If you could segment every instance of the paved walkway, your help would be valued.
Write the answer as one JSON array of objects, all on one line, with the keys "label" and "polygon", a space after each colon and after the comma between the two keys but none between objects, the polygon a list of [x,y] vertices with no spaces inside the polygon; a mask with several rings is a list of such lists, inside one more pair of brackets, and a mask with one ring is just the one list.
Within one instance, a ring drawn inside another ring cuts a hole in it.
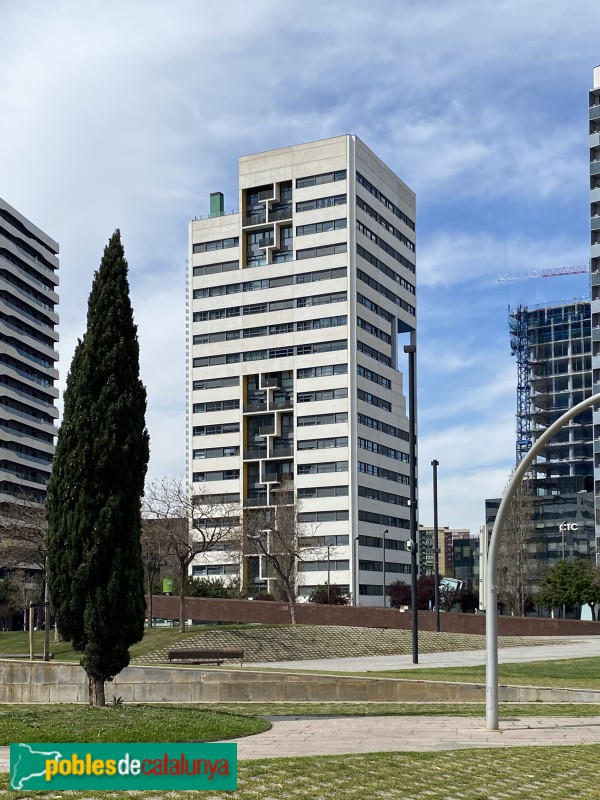
[{"label": "paved walkway", "polygon": [[[591,744],[600,743],[600,717],[575,718],[571,717],[527,717],[501,720],[501,731],[485,731],[483,718],[453,717],[393,717],[284,718],[274,721],[272,729],[264,733],[235,740],[238,746],[238,758],[242,760],[321,755],[337,755],[357,753],[457,750],[455,749],[526,746]],[[9,747],[0,747],[0,772],[9,772]]]},{"label": "paved walkway", "polygon": [[[296,717],[275,719],[271,730],[258,735],[237,739],[240,760],[311,755],[409,751],[426,751],[515,746],[570,745],[600,743],[600,717],[527,717],[501,720],[501,730],[496,732],[486,731],[483,717],[389,717],[322,717],[316,718]],[[600,655],[600,637],[583,639],[559,640],[563,643],[532,647],[502,648],[499,652],[500,663],[533,661]],[[297,662],[268,663],[263,666],[274,668],[358,671],[413,668],[411,656],[379,656],[367,658],[310,660]],[[421,654],[419,667],[481,664],[485,663],[485,651]],[[0,747],[0,771],[7,772],[9,768],[9,747]]]},{"label": "paved walkway", "polygon": [[411,751],[431,751],[497,747],[586,744],[600,743],[600,717],[572,718],[529,717],[502,720],[500,732],[486,731],[483,718],[455,717],[393,717],[298,718],[275,721],[271,731],[237,740],[239,760],[270,758],[361,753]]},{"label": "paved walkway", "polygon": [[[245,668],[258,667],[292,670],[297,669],[331,671],[358,672],[394,670],[451,666],[472,666],[485,664],[486,650],[463,651],[419,654],[419,665],[412,664],[412,655],[399,655],[345,658],[316,659],[248,664],[244,664]],[[512,663],[600,656],[600,636],[587,638],[567,639],[563,637],[548,637],[550,644],[528,647],[504,647],[499,649],[499,663]]]}]

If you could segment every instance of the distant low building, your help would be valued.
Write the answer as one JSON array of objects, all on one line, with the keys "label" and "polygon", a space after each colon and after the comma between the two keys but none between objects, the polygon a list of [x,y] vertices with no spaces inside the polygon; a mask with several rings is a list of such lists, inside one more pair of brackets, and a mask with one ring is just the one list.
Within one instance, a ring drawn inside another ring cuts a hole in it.
[{"label": "distant low building", "polygon": [[479,557],[480,541],[479,536],[471,535],[470,530],[453,536],[453,566],[454,578],[462,582],[463,586],[468,589],[473,590],[479,588]]},{"label": "distant low building", "polygon": [[[439,570],[440,575],[448,577],[455,577],[454,572],[453,541],[458,538],[470,535],[470,529],[456,529],[445,526],[438,528]],[[424,575],[434,574],[434,528],[430,526],[419,525],[418,536],[419,547],[418,551],[419,565],[419,574]]]}]

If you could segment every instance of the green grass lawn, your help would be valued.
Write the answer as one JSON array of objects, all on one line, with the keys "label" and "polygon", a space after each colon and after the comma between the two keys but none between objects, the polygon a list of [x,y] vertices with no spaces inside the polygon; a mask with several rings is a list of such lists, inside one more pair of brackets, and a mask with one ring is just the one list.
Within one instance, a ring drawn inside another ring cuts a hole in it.
[{"label": "green grass lawn", "polygon": [[[498,664],[499,680],[500,684],[570,688],[600,689],[600,659],[593,657],[507,664]],[[349,677],[382,678],[486,684],[486,669],[484,665],[476,666],[405,669],[359,672],[324,670],[310,670],[283,668],[261,667],[259,671],[272,672],[284,672],[331,675],[341,675]]]},{"label": "green grass lawn", "polygon": [[[335,800],[398,800],[506,800],[574,800],[596,800],[600,745],[581,746],[501,748],[419,753],[389,753],[273,759],[239,762],[239,790],[225,794],[232,800],[313,800],[323,798]],[[13,741],[65,742],[84,741],[209,741],[265,731],[269,722],[249,715],[414,715],[479,715],[484,718],[484,704],[364,703],[231,703],[212,706],[156,706],[128,705],[97,709],[80,706],[0,706],[0,745]],[[71,792],[71,800],[163,800],[213,800],[226,795],[203,792],[81,792]],[[502,717],[600,714],[600,705],[539,704],[502,704]],[[8,792],[8,775],[0,775],[0,800],[23,800],[32,796],[31,792]],[[56,800],[56,790],[35,793],[40,800]]]},{"label": "green grass lawn", "polygon": [[[142,657],[156,650],[173,646],[192,635],[209,630],[227,630],[245,628],[258,626],[202,626],[188,627],[183,635],[177,628],[165,627],[146,629],[143,640],[130,647],[131,658]],[[29,654],[29,636],[27,632],[0,631],[0,658],[5,654]],[[73,650],[71,644],[67,642],[53,642],[54,632],[50,633],[50,651],[54,656],[55,660],[80,662],[81,654]],[[44,631],[34,631],[34,652],[38,655],[43,654]]]},{"label": "green grass lawn", "polygon": [[[600,689],[600,660],[596,657],[509,664],[499,664],[499,683],[511,685],[521,685]],[[430,680],[475,683],[485,683],[485,666],[474,666],[438,668],[425,668],[389,671],[383,671],[363,673],[366,677],[387,677],[422,680]]]},{"label": "green grass lawn", "polygon": [[[0,631],[0,657],[4,654],[29,654],[29,635],[27,632],[5,631]],[[75,654],[70,644],[65,642],[55,643],[52,640],[54,634],[51,631],[50,638],[50,651],[57,660],[74,660]],[[34,651],[38,656],[43,653],[44,631],[34,631]]]},{"label": "green grass lawn", "polygon": [[[98,741],[171,741],[216,740],[263,732],[270,726],[260,717],[303,716],[464,716],[485,718],[485,705],[481,703],[363,703],[359,702],[321,703],[284,702],[276,703],[221,703],[185,706],[128,704],[98,709],[80,705],[0,705],[0,746],[15,741]],[[504,719],[529,716],[600,716],[600,704],[500,703],[500,716]]]},{"label": "green grass lawn", "polygon": [[[595,657],[499,665],[499,680],[501,684],[600,689],[600,661]],[[383,677],[410,680],[427,680],[485,684],[485,666],[474,666],[372,671],[361,673],[335,672],[324,670],[292,670],[265,668],[261,671],[317,672],[323,674],[336,674],[376,678]],[[141,657],[158,649],[170,647],[201,631],[251,628],[255,630],[258,626],[202,626],[187,629],[184,635],[174,628],[155,628],[146,630],[143,640],[130,648],[131,658]],[[28,653],[28,634],[21,632],[0,632],[0,658],[3,653]],[[56,660],[79,662],[81,655],[73,650],[70,644],[65,642],[51,643],[51,650]],[[43,632],[34,632],[35,653],[43,652]]]},{"label": "green grass lawn", "polygon": [[3,705],[0,709],[0,746],[13,742],[116,742],[209,741],[233,738],[262,732],[270,727],[270,723],[261,718],[241,715],[224,711],[217,707],[129,705],[100,708],[71,705]]},{"label": "green grass lawn", "polygon": [[[358,702],[320,703],[285,702],[275,703],[220,703],[214,706],[222,711],[238,714],[259,715],[272,717],[285,716],[454,716],[486,718],[486,709],[484,703],[423,703],[415,702],[381,703],[377,702],[363,703]],[[501,719],[530,716],[570,716],[575,717],[600,716],[600,704],[587,704],[547,703],[501,703],[499,709]]]},{"label": "green grass lawn", "polygon": [[[499,800],[598,800],[598,764],[600,757],[600,745],[570,747],[534,747],[464,750],[429,753],[390,753],[276,759],[239,762],[239,790],[225,793],[193,792],[168,792],[169,800],[213,800],[225,796],[231,800],[363,800],[371,797],[380,800]],[[106,800],[147,800],[166,797],[167,792],[97,792],[70,792],[71,800],[99,798]],[[31,797],[32,792],[8,792],[8,775],[0,777],[0,800],[20,800]],[[56,790],[34,793],[40,800],[57,797]]]}]

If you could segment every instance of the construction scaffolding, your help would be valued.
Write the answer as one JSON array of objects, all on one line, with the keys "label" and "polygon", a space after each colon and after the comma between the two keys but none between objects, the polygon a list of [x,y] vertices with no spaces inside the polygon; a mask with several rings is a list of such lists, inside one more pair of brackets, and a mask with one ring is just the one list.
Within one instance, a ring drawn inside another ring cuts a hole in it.
[{"label": "construction scaffolding", "polygon": [[514,311],[508,308],[511,354],[516,358],[517,368],[517,397],[516,420],[516,463],[517,467],[532,446],[531,424],[531,398],[530,367],[529,362],[530,354],[528,330],[528,310],[526,306],[519,305]]},{"label": "construction scaffolding", "polygon": [[[592,381],[591,362],[591,325],[590,302],[586,300],[576,300],[552,306],[545,305],[532,307],[521,306],[509,311],[510,346],[517,363],[516,464],[520,462],[538,436],[567,409],[578,403],[590,393]],[[578,416],[548,443],[543,453],[532,467],[532,475],[536,480],[539,495],[560,492],[589,490],[593,477],[592,410]]]}]

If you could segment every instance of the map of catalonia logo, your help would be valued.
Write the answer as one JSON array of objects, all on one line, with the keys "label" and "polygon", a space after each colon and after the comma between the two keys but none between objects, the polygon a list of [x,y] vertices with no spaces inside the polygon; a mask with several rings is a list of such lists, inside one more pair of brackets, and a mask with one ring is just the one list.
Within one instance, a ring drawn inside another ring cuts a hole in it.
[{"label": "map of catalonia logo", "polygon": [[144,790],[149,789],[230,791],[237,789],[237,745],[229,743],[191,744],[159,743],[141,743],[105,744],[89,743],[12,743],[10,747],[10,789],[19,791],[52,790]]}]

